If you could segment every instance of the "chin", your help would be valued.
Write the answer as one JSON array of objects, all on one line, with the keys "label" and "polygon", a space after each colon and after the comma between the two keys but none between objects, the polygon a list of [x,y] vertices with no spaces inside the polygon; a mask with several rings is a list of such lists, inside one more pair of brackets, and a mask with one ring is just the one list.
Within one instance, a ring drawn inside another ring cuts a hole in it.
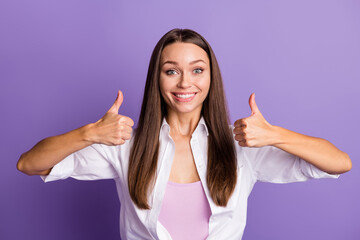
[{"label": "chin", "polygon": [[196,114],[199,110],[201,113],[201,108],[193,107],[178,107],[176,108],[171,108],[171,111],[173,111],[177,113],[192,113]]}]

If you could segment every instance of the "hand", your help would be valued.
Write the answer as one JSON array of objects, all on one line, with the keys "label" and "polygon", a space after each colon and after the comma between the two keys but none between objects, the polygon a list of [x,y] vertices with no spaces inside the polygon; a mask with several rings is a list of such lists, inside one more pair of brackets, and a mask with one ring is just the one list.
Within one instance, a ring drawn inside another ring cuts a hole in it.
[{"label": "hand", "polygon": [[105,144],[110,146],[121,145],[125,143],[125,141],[131,139],[132,128],[134,124],[133,120],[131,118],[118,114],[119,109],[122,104],[123,100],[123,94],[119,89],[117,97],[114,103],[111,107],[102,118],[92,125],[92,142],[97,143]]},{"label": "hand", "polygon": [[235,140],[237,140],[240,146],[245,147],[260,147],[270,145],[272,140],[273,132],[273,126],[266,121],[256,104],[255,99],[255,93],[251,94],[249,99],[249,103],[251,110],[251,116],[245,118],[239,119],[234,123],[234,127],[235,127],[233,131],[235,135]]}]

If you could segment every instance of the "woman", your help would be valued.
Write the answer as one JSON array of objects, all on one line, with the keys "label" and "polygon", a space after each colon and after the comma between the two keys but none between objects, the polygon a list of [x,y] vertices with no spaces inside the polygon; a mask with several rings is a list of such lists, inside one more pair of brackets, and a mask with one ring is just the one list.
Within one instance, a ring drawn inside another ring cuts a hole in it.
[{"label": "woman", "polygon": [[157,44],[151,57],[140,115],[136,134],[132,134],[133,120],[117,113],[123,101],[123,96],[120,90],[114,103],[107,113],[98,121],[67,133],[42,140],[20,158],[17,166],[20,171],[30,175],[41,175],[45,182],[71,177],[82,180],[115,179],[121,207],[120,214],[120,234],[122,239],[228,239],[241,239],[245,227],[246,217],[247,199],[256,181],[282,183],[307,180],[311,178],[335,178],[351,169],[351,161],[349,156],[324,139],[307,136],[270,124],[265,120],[255,102],[255,93],[250,96],[249,102],[252,113],[249,117],[237,120],[230,129],[220,71],[214,53],[205,39],[197,33],[188,29],[173,29],[164,35]]}]

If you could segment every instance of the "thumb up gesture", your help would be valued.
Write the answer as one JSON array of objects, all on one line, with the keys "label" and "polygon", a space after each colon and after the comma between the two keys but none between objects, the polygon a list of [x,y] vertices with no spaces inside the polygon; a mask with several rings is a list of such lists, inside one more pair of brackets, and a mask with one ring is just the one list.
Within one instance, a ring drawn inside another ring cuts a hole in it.
[{"label": "thumb up gesture", "polygon": [[255,101],[255,93],[251,93],[249,100],[249,103],[251,111],[251,116],[245,118],[239,119],[234,123],[234,127],[233,131],[235,135],[235,140],[237,140],[240,146],[245,147],[260,147],[272,144],[271,143],[271,138],[273,130],[273,126],[267,122],[261,113]]},{"label": "thumb up gesture", "polygon": [[121,91],[118,91],[117,97],[114,103],[104,116],[95,123],[93,125],[93,138],[95,143],[99,143],[104,144],[111,146],[117,145],[121,145],[125,143],[125,140],[129,140],[131,138],[132,128],[134,124],[133,120],[129,117],[118,114],[119,109],[122,104],[123,100],[123,95]]}]

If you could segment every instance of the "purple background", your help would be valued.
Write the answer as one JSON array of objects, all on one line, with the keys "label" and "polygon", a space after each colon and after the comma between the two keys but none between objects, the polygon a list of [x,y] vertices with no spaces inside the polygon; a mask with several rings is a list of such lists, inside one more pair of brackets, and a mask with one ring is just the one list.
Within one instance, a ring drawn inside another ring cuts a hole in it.
[{"label": "purple background", "polygon": [[251,115],[247,98],[255,91],[258,107],[269,122],[304,134],[325,138],[350,155],[353,162],[353,169],[336,180],[331,179],[313,180],[303,183],[281,184],[257,183],[249,199],[248,218],[244,240],[271,239],[283,240],[324,239],[360,239],[359,180],[359,167],[356,161],[359,157],[360,49],[360,2],[356,0],[242,1],[145,1],[45,0],[27,1],[1,0],[0,5],[0,82],[1,135],[0,200],[0,239],[56,240],[71,239],[119,239],[119,204],[114,183],[110,180],[88,182],[71,179],[44,184],[38,176],[29,177],[16,170],[16,163],[20,155],[41,139],[68,131],[99,119],[113,103],[118,89],[124,91],[124,102],[119,113],[132,117],[137,123],[150,54],[160,37],[174,27],[194,29],[204,36],[214,49],[222,71],[232,121]]}]

